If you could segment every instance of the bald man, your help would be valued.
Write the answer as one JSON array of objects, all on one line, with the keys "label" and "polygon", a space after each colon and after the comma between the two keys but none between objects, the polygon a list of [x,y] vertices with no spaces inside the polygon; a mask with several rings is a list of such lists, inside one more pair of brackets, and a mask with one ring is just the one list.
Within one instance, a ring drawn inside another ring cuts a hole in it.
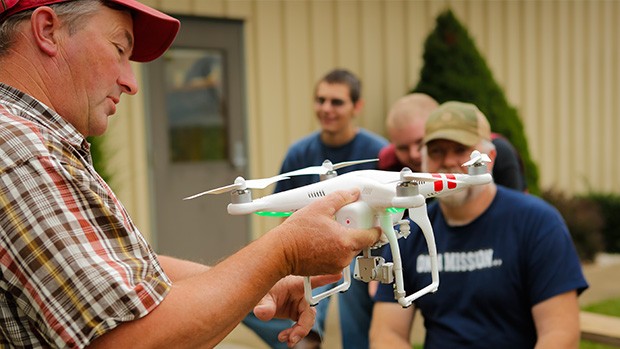
[{"label": "bald man", "polygon": [[416,172],[421,171],[421,158],[420,149],[424,135],[424,125],[431,112],[438,107],[437,101],[428,95],[421,93],[413,93],[402,97],[395,102],[389,112],[386,121],[386,125],[387,131],[391,144],[381,150],[379,157],[379,169],[386,170],[399,171],[405,166]]},{"label": "bald man", "polygon": [[[432,111],[438,107],[438,102],[429,95],[422,93],[412,93],[402,97],[395,102],[389,112],[386,121],[386,129],[391,143],[380,151],[378,168],[382,170],[399,171],[405,166],[416,172],[421,172],[421,148],[424,135],[424,125]],[[527,191],[527,186],[523,164],[518,153],[509,140],[497,133],[491,133],[492,141],[496,148],[497,156],[493,169],[493,175],[495,183],[510,188],[521,191]]]}]

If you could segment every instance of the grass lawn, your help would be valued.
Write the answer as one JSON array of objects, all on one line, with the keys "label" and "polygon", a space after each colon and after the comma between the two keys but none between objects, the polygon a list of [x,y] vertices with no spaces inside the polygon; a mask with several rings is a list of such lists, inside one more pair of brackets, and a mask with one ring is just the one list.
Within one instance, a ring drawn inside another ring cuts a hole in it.
[{"label": "grass lawn", "polygon": [[582,308],[582,310],[600,314],[608,315],[613,316],[620,317],[620,298],[612,299],[589,305]]},{"label": "grass lawn", "polygon": [[[589,305],[582,308],[582,310],[601,314],[613,316],[620,317],[620,298],[607,300]],[[580,349],[613,349],[618,347],[616,347],[583,340],[580,344]]]},{"label": "grass lawn", "polygon": [[[582,308],[582,310],[590,312],[613,316],[620,317],[620,298],[612,299],[589,305]],[[606,345],[584,340],[581,340],[579,348],[582,349],[617,349],[617,347],[613,346]],[[412,349],[423,349],[423,344],[414,344]]]}]

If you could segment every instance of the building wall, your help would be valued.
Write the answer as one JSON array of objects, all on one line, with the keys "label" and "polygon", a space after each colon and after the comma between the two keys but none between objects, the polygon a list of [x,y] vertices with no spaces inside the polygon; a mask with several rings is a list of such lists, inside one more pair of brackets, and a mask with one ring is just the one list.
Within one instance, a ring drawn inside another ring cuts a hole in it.
[{"label": "building wall", "polygon": [[[620,119],[614,115],[620,108],[620,23],[620,2],[611,0],[522,1],[464,0],[445,1],[412,0],[152,0],[144,2],[171,14],[186,14],[209,17],[243,19],[245,23],[245,39],[250,169],[252,178],[267,177],[276,173],[287,148],[292,142],[317,128],[312,111],[312,94],[315,81],[334,66],[345,67],[357,73],[362,78],[365,109],[358,121],[359,126],[384,134],[384,118],[389,105],[416,84],[421,67],[424,39],[434,27],[437,14],[449,6],[468,30],[511,104],[517,108],[523,121],[533,159],[539,164],[542,188],[556,188],[569,193],[594,191],[620,193],[620,156],[613,150],[620,148]],[[143,97],[125,97],[109,131],[112,147],[124,150],[113,152],[114,187],[146,236],[150,227],[148,168],[149,157],[145,139],[148,122]],[[254,223],[255,236],[276,223],[257,219]]]}]

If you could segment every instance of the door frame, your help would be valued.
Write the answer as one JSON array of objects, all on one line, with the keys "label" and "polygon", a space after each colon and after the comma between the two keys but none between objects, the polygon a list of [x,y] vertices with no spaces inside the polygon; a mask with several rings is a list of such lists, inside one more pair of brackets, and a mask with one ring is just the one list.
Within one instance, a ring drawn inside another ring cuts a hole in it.
[{"label": "door frame", "polygon": [[[229,139],[228,159],[217,165],[219,168],[229,166],[234,169],[235,175],[228,175],[224,178],[218,178],[216,183],[211,184],[212,187],[227,184],[233,181],[236,175],[247,176],[249,165],[246,155],[248,151],[246,92],[244,61],[244,50],[243,21],[191,16],[174,16],[181,21],[181,31],[170,48],[190,48],[221,49],[227,53],[225,58],[227,67],[224,78],[226,93],[225,109],[224,113],[228,115],[228,135]],[[165,55],[158,59],[144,65],[144,79],[148,87],[146,95],[147,141],[149,184],[153,199],[150,204],[152,234],[151,238],[153,247],[159,252],[163,232],[159,222],[163,209],[162,200],[179,200],[180,198],[166,198],[161,195],[161,187],[168,185],[162,182],[162,168],[170,165],[167,150],[168,139],[155,139],[163,134],[159,127],[169,129],[167,125],[158,124],[154,115],[159,112],[165,114],[165,102],[154,96],[163,96],[163,86],[159,87],[159,81],[162,81]],[[251,229],[249,217],[230,216],[226,212],[226,205],[222,202],[229,200],[228,195],[220,195],[220,198],[203,198],[203,200],[210,200],[208,209],[217,212],[218,218],[234,220],[235,224],[242,222],[242,242],[234,242],[234,246],[219,248],[214,252],[217,256],[207,261],[211,262],[233,252],[251,240]],[[192,183],[197,191],[211,189],[204,183]],[[172,166],[186,167],[189,171],[200,166],[191,163],[187,164],[173,164]],[[178,257],[196,260],[190,256],[180,255]],[[165,143],[163,148],[160,142]]]}]

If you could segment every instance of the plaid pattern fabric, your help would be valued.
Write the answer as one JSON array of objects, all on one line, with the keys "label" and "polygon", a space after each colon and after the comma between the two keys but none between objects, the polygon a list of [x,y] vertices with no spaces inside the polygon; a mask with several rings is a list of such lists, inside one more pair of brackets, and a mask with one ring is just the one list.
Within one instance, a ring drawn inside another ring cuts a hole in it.
[{"label": "plaid pattern fabric", "polygon": [[94,170],[91,163],[88,143],[76,129],[43,104],[16,89],[0,84],[0,347],[65,348],[86,346],[95,338],[124,322],[142,317],[157,306],[169,291],[170,281],[161,268],[154,252],[134,225],[124,208],[107,185]]}]

